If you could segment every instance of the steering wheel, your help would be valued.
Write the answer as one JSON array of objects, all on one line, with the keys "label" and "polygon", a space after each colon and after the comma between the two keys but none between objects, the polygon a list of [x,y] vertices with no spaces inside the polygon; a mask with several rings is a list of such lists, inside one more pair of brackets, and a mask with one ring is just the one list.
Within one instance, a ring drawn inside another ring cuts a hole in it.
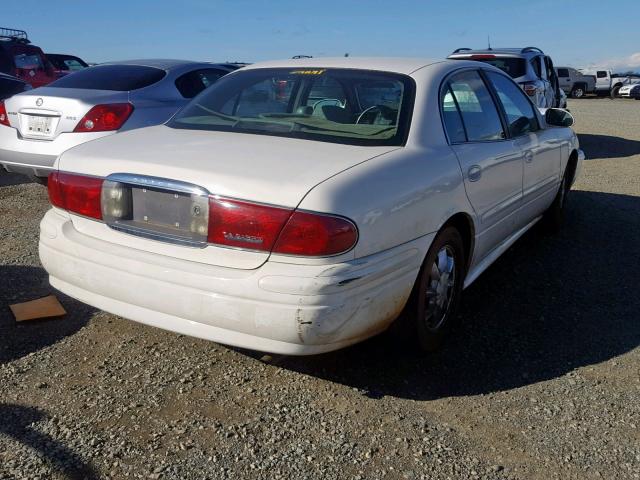
[{"label": "steering wheel", "polygon": [[314,112],[315,111],[317,107],[324,103],[327,103],[333,106],[338,106],[342,108],[344,108],[343,102],[338,99],[329,98],[325,98],[315,102],[312,107],[313,107]]},{"label": "steering wheel", "polygon": [[370,115],[372,112],[377,110],[377,114],[371,120],[370,124],[374,124],[377,119],[379,115],[386,116],[393,116],[394,110],[384,105],[374,105],[367,108],[362,112],[361,112],[356,121],[355,124],[359,124],[366,115]]}]

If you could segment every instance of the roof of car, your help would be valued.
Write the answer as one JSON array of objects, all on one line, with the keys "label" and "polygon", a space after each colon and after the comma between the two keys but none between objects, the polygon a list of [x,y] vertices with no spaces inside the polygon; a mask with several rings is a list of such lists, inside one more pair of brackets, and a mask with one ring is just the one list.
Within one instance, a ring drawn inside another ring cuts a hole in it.
[{"label": "roof of car", "polygon": [[450,54],[450,57],[457,56],[484,54],[524,56],[528,54],[533,54],[537,55],[544,54],[544,52],[536,47],[527,47],[523,48],[498,48],[476,49],[461,48],[456,50]]},{"label": "roof of car", "polygon": [[313,58],[303,58],[261,62],[244,67],[243,70],[261,68],[343,68],[386,71],[409,74],[425,66],[444,61],[422,58],[398,57],[315,57]]},{"label": "roof of car", "polygon": [[[103,63],[99,65],[133,65],[153,67],[165,70],[169,70],[182,67],[182,66],[199,63],[209,63],[211,62],[198,62],[189,60],[169,59],[135,59],[133,60],[116,61]],[[222,65],[220,64],[216,64],[210,63],[213,65]]]}]

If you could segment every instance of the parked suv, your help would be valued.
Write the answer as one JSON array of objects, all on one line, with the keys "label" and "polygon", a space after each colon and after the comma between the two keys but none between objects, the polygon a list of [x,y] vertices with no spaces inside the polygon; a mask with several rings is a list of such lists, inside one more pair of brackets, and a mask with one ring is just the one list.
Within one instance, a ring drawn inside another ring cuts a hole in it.
[{"label": "parked suv", "polygon": [[53,66],[46,57],[40,48],[31,44],[25,31],[0,27],[0,72],[14,76],[28,83],[34,88],[40,87],[48,84],[57,78]]},{"label": "parked suv", "polygon": [[585,75],[576,69],[569,67],[557,67],[556,71],[561,89],[566,93],[570,95],[574,98],[582,98],[585,94],[596,93],[596,77],[592,75]]},{"label": "parked suv", "polygon": [[506,48],[478,50],[467,48],[458,48],[447,58],[479,61],[493,65],[507,73],[522,87],[525,92],[539,108],[561,107],[561,96],[559,83],[552,60],[549,56],[545,55],[543,51],[536,47],[528,47],[524,48]]}]

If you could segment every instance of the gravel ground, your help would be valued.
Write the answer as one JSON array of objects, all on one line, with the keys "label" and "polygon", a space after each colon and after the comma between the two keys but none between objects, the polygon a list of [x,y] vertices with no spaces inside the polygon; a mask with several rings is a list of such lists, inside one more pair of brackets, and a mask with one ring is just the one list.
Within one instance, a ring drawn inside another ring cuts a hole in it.
[{"label": "gravel ground", "polygon": [[198,479],[212,478],[353,479],[639,479],[640,475],[640,298],[637,292],[640,274],[640,101],[585,99],[570,103],[588,160],[571,196],[566,227],[554,237],[534,228],[465,292],[459,325],[443,352],[423,358],[398,350],[383,336],[340,352],[309,358],[267,357],[138,325],[59,296],[69,313],[64,319],[16,325],[6,305],[52,293],[37,256],[38,222],[48,207],[45,188],[12,175],[0,175],[0,479],[129,478]]}]

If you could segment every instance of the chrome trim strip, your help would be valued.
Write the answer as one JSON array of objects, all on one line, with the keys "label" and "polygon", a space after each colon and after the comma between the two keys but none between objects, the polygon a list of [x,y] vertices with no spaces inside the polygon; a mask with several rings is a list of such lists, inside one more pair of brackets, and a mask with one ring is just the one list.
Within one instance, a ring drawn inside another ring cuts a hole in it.
[{"label": "chrome trim strip", "polygon": [[209,196],[210,192],[204,188],[197,185],[185,182],[158,177],[125,173],[115,173],[106,177],[105,180],[115,182],[169,191],[185,193],[192,195],[205,196]]}]

